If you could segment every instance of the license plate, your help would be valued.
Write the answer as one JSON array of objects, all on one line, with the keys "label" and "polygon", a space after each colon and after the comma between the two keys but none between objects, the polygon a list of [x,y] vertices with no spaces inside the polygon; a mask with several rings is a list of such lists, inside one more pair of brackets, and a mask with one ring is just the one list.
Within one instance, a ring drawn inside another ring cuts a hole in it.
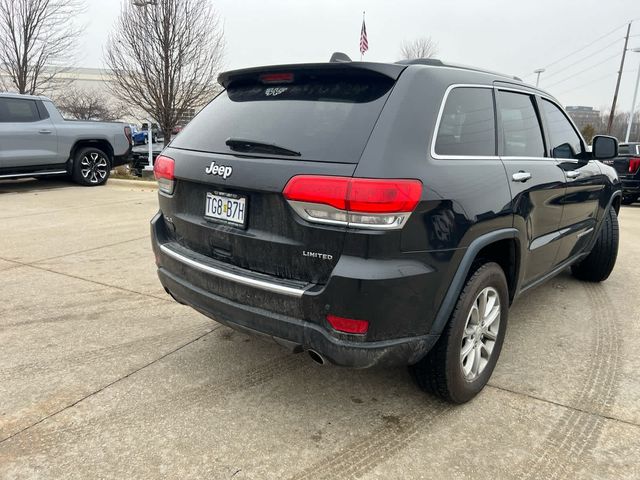
[{"label": "license plate", "polygon": [[212,220],[219,222],[243,227],[246,223],[247,204],[246,197],[238,195],[221,192],[215,192],[206,194],[205,211],[205,219]]}]

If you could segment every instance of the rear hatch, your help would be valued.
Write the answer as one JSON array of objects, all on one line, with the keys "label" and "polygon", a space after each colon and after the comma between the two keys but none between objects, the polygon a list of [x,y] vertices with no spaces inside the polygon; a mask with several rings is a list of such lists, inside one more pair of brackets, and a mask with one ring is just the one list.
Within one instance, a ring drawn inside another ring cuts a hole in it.
[{"label": "rear hatch", "polygon": [[619,176],[624,177],[622,176],[634,175],[637,171],[640,165],[640,161],[630,161],[633,159],[640,159],[640,146],[635,144],[619,144],[619,156],[614,159],[613,165]]},{"label": "rear hatch", "polygon": [[199,113],[162,154],[175,160],[176,187],[173,197],[160,200],[164,213],[172,218],[175,241],[183,247],[221,262],[285,279],[316,283],[326,282],[342,251],[346,228],[339,226],[312,224],[298,216],[283,197],[282,192],[288,181],[297,174],[352,176],[371,133],[397,78],[404,67],[398,65],[357,64],[313,64],[241,70],[221,75],[220,80],[226,89]]}]

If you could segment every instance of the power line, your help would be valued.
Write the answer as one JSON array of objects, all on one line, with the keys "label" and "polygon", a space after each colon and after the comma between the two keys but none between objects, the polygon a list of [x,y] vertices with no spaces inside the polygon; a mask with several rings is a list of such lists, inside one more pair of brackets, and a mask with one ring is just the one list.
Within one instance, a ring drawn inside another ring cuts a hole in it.
[{"label": "power line", "polygon": [[624,37],[619,37],[611,43],[601,49],[594,52],[589,55],[578,60],[548,75],[545,75],[545,80],[547,80],[551,77],[553,77],[562,72],[584,61],[592,58],[599,53],[617,44],[619,41],[624,39]]},{"label": "power line", "polygon": [[609,73],[607,74],[602,76],[594,80],[592,80],[577,87],[573,87],[556,94],[556,96],[558,96],[562,95],[571,91],[579,90],[585,87],[601,81],[608,78],[614,77],[617,73]]},{"label": "power line", "polygon": [[601,36],[584,46],[575,51],[574,51],[551,63],[542,68],[547,69],[554,65],[555,65],[564,60],[584,50],[598,42],[603,39],[609,36],[618,30],[628,25],[628,23],[619,26],[607,33]]},{"label": "power line", "polygon": [[574,78],[578,75],[597,67],[619,56],[621,54],[617,53],[601,61],[582,70],[549,85],[545,85],[543,88],[548,89],[551,87],[564,82],[570,79]]}]

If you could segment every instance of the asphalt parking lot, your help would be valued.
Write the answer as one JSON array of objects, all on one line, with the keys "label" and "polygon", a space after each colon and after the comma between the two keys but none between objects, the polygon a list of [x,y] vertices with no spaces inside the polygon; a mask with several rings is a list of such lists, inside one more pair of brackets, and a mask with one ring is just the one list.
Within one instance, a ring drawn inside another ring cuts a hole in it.
[{"label": "asphalt parking lot", "polygon": [[122,181],[91,189],[56,181],[0,182],[0,478],[172,478],[245,479],[564,478],[640,478],[640,204],[622,209],[620,255],[612,277],[602,285],[580,283],[566,272],[514,304],[502,356],[489,386],[470,404],[453,408],[418,391],[405,369],[359,371],[314,365],[306,355],[290,355],[273,343],[239,334],[169,299],[158,282],[148,236],[148,221],[156,210],[156,191],[141,184]]}]

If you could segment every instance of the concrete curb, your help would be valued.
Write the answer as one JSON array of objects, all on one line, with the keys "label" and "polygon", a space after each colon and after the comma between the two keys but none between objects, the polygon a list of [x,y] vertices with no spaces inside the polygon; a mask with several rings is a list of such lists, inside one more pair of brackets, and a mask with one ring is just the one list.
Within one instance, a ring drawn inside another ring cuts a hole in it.
[{"label": "concrete curb", "polygon": [[107,185],[112,184],[129,187],[149,188],[153,189],[157,189],[157,184],[155,181],[137,180],[132,180],[116,178],[110,178],[107,183]]}]

